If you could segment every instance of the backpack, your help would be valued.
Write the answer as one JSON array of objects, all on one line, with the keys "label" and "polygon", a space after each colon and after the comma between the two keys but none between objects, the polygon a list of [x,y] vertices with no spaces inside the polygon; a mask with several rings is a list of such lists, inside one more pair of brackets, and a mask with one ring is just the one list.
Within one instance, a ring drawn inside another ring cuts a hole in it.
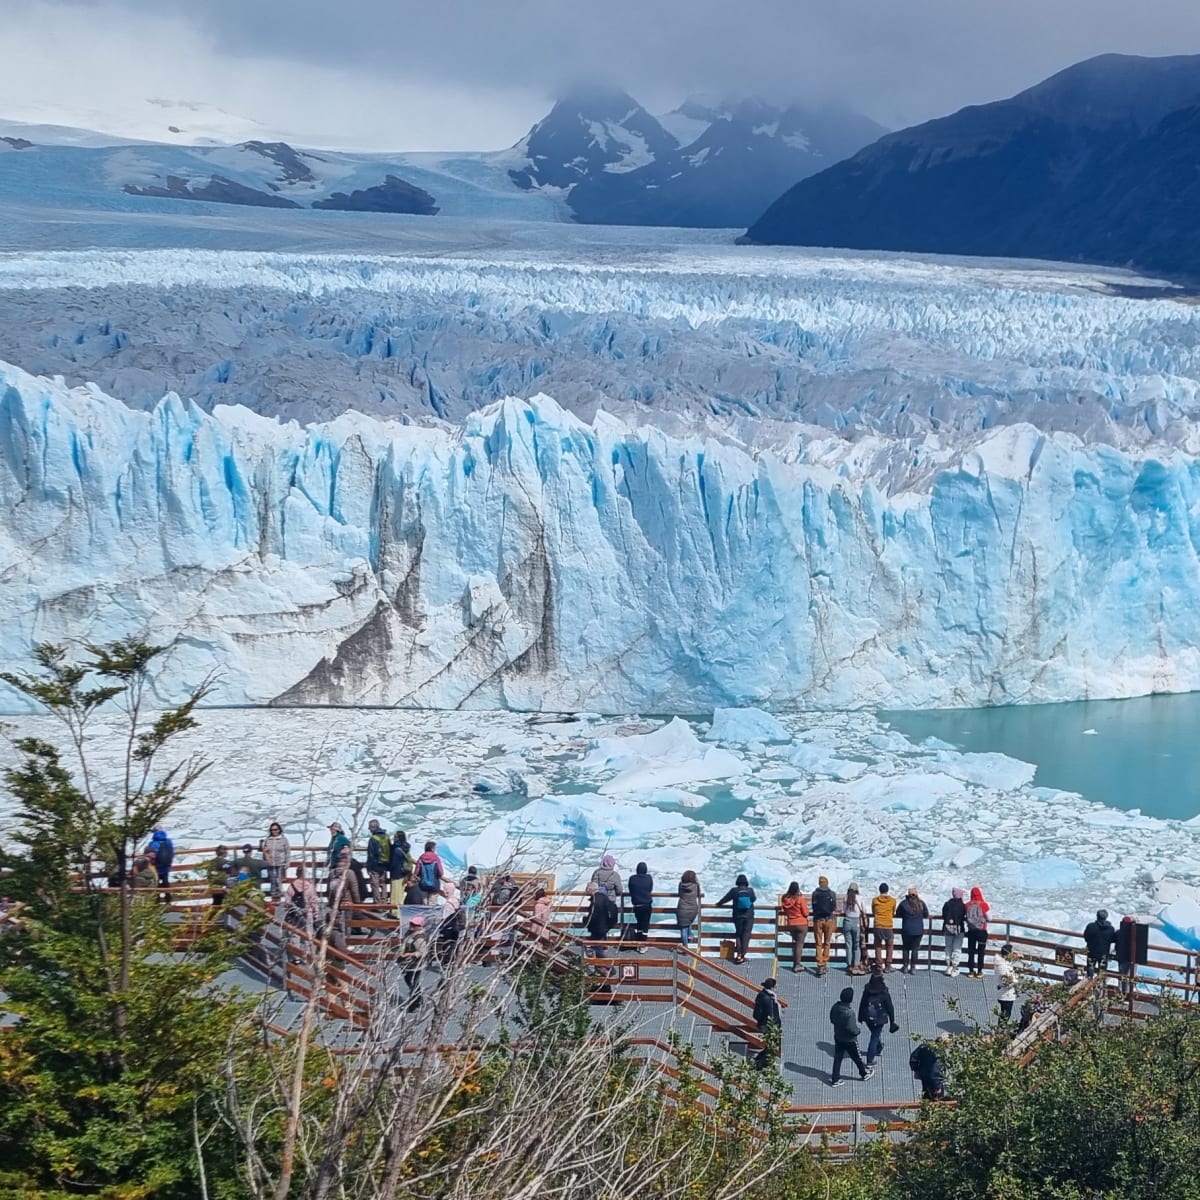
[{"label": "backpack", "polygon": [[752,910],[754,901],[750,891],[746,889],[742,889],[735,895],[733,903],[733,912],[743,914],[748,913]]},{"label": "backpack", "polygon": [[284,919],[287,924],[304,928],[307,918],[307,910],[303,897],[293,886],[289,886],[284,912]]},{"label": "backpack", "polygon": [[886,1007],[884,1003],[882,993],[874,992],[869,996],[866,1009],[865,1017],[867,1025],[872,1028],[881,1028],[886,1024],[887,1018]]},{"label": "backpack", "polygon": [[428,859],[419,862],[419,886],[424,891],[432,892],[439,890],[438,867],[436,860]]},{"label": "backpack", "polygon": [[973,901],[966,907],[966,923],[968,928],[975,931],[982,931],[987,929],[987,922],[986,915],[981,904],[977,901]]}]

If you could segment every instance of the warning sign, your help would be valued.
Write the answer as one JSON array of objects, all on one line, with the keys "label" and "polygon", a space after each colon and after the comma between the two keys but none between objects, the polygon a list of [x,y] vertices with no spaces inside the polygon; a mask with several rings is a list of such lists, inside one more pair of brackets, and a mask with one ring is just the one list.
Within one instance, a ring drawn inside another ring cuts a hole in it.
[{"label": "warning sign", "polygon": [[639,977],[639,971],[638,964],[632,963],[626,964],[624,963],[620,965],[620,980],[623,982],[636,982]]}]

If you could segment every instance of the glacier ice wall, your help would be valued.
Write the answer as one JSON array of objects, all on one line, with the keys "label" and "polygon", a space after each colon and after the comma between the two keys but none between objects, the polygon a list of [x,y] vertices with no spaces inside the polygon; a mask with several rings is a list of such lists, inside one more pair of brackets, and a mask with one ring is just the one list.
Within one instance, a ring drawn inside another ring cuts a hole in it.
[{"label": "glacier ice wall", "polygon": [[545,397],[504,401],[471,415],[459,430],[398,426],[355,415],[304,429],[224,406],[210,414],[171,395],[151,411],[132,410],[95,388],[74,390],[6,366],[0,370],[0,596],[4,661],[19,661],[34,641],[140,633],[173,647],[158,686],[165,697],[219,669],[222,702],[335,703],[697,712],[719,705],[967,705],[1125,695],[1200,687],[1200,463],[1175,450],[1128,452],[1017,424],[950,446],[935,437],[795,440],[785,451],[752,453],[728,440],[674,437],[601,414],[588,424]]}]

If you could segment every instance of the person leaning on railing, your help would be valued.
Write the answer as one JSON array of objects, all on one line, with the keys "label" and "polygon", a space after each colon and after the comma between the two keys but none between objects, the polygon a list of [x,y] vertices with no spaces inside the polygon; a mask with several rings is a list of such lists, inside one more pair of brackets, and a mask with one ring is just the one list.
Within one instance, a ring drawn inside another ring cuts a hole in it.
[{"label": "person leaning on railing", "polygon": [[690,869],[683,872],[677,890],[676,921],[679,930],[681,943],[685,948],[689,947],[693,930],[700,916],[702,894],[700,885],[695,871]]},{"label": "person leaning on railing", "polygon": [[833,937],[836,929],[838,906],[837,894],[830,888],[828,878],[822,874],[810,900],[810,908],[815,937],[817,972],[819,976],[827,973]]},{"label": "person leaning on railing", "polygon": [[797,973],[802,972],[802,956],[809,926],[809,908],[798,881],[791,881],[787,891],[781,896],[779,904],[780,926],[790,936],[792,944],[792,972]]}]

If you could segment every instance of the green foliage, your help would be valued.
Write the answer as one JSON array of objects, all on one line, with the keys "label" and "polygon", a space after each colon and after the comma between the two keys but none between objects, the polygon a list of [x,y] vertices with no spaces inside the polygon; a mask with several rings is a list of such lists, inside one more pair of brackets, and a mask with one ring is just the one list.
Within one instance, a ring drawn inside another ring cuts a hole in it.
[{"label": "green foliage", "polygon": [[[154,898],[105,887],[107,870],[120,869],[181,800],[204,766],[190,759],[159,768],[158,755],[175,735],[195,725],[193,711],[204,689],[177,708],[146,721],[141,714],[148,667],[160,650],[129,641],[89,649],[89,662],[73,664],[60,647],[40,646],[34,653],[42,674],[3,677],[63,722],[78,757],[78,771],[69,771],[57,746],[32,737],[16,743],[23,760],[3,777],[18,806],[17,852],[5,855],[7,893],[25,905],[21,927],[0,937],[0,991],[17,1022],[0,1032],[0,1143],[6,1148],[0,1173],[0,1197],[53,1198],[86,1194],[113,1200],[197,1195],[192,1116],[197,1102],[220,1086],[220,1068],[240,1006],[214,1001],[209,987],[241,947],[208,908],[194,914],[185,948]],[[122,708],[126,769],[117,784],[97,782],[85,739],[90,721],[107,704]]]}]

